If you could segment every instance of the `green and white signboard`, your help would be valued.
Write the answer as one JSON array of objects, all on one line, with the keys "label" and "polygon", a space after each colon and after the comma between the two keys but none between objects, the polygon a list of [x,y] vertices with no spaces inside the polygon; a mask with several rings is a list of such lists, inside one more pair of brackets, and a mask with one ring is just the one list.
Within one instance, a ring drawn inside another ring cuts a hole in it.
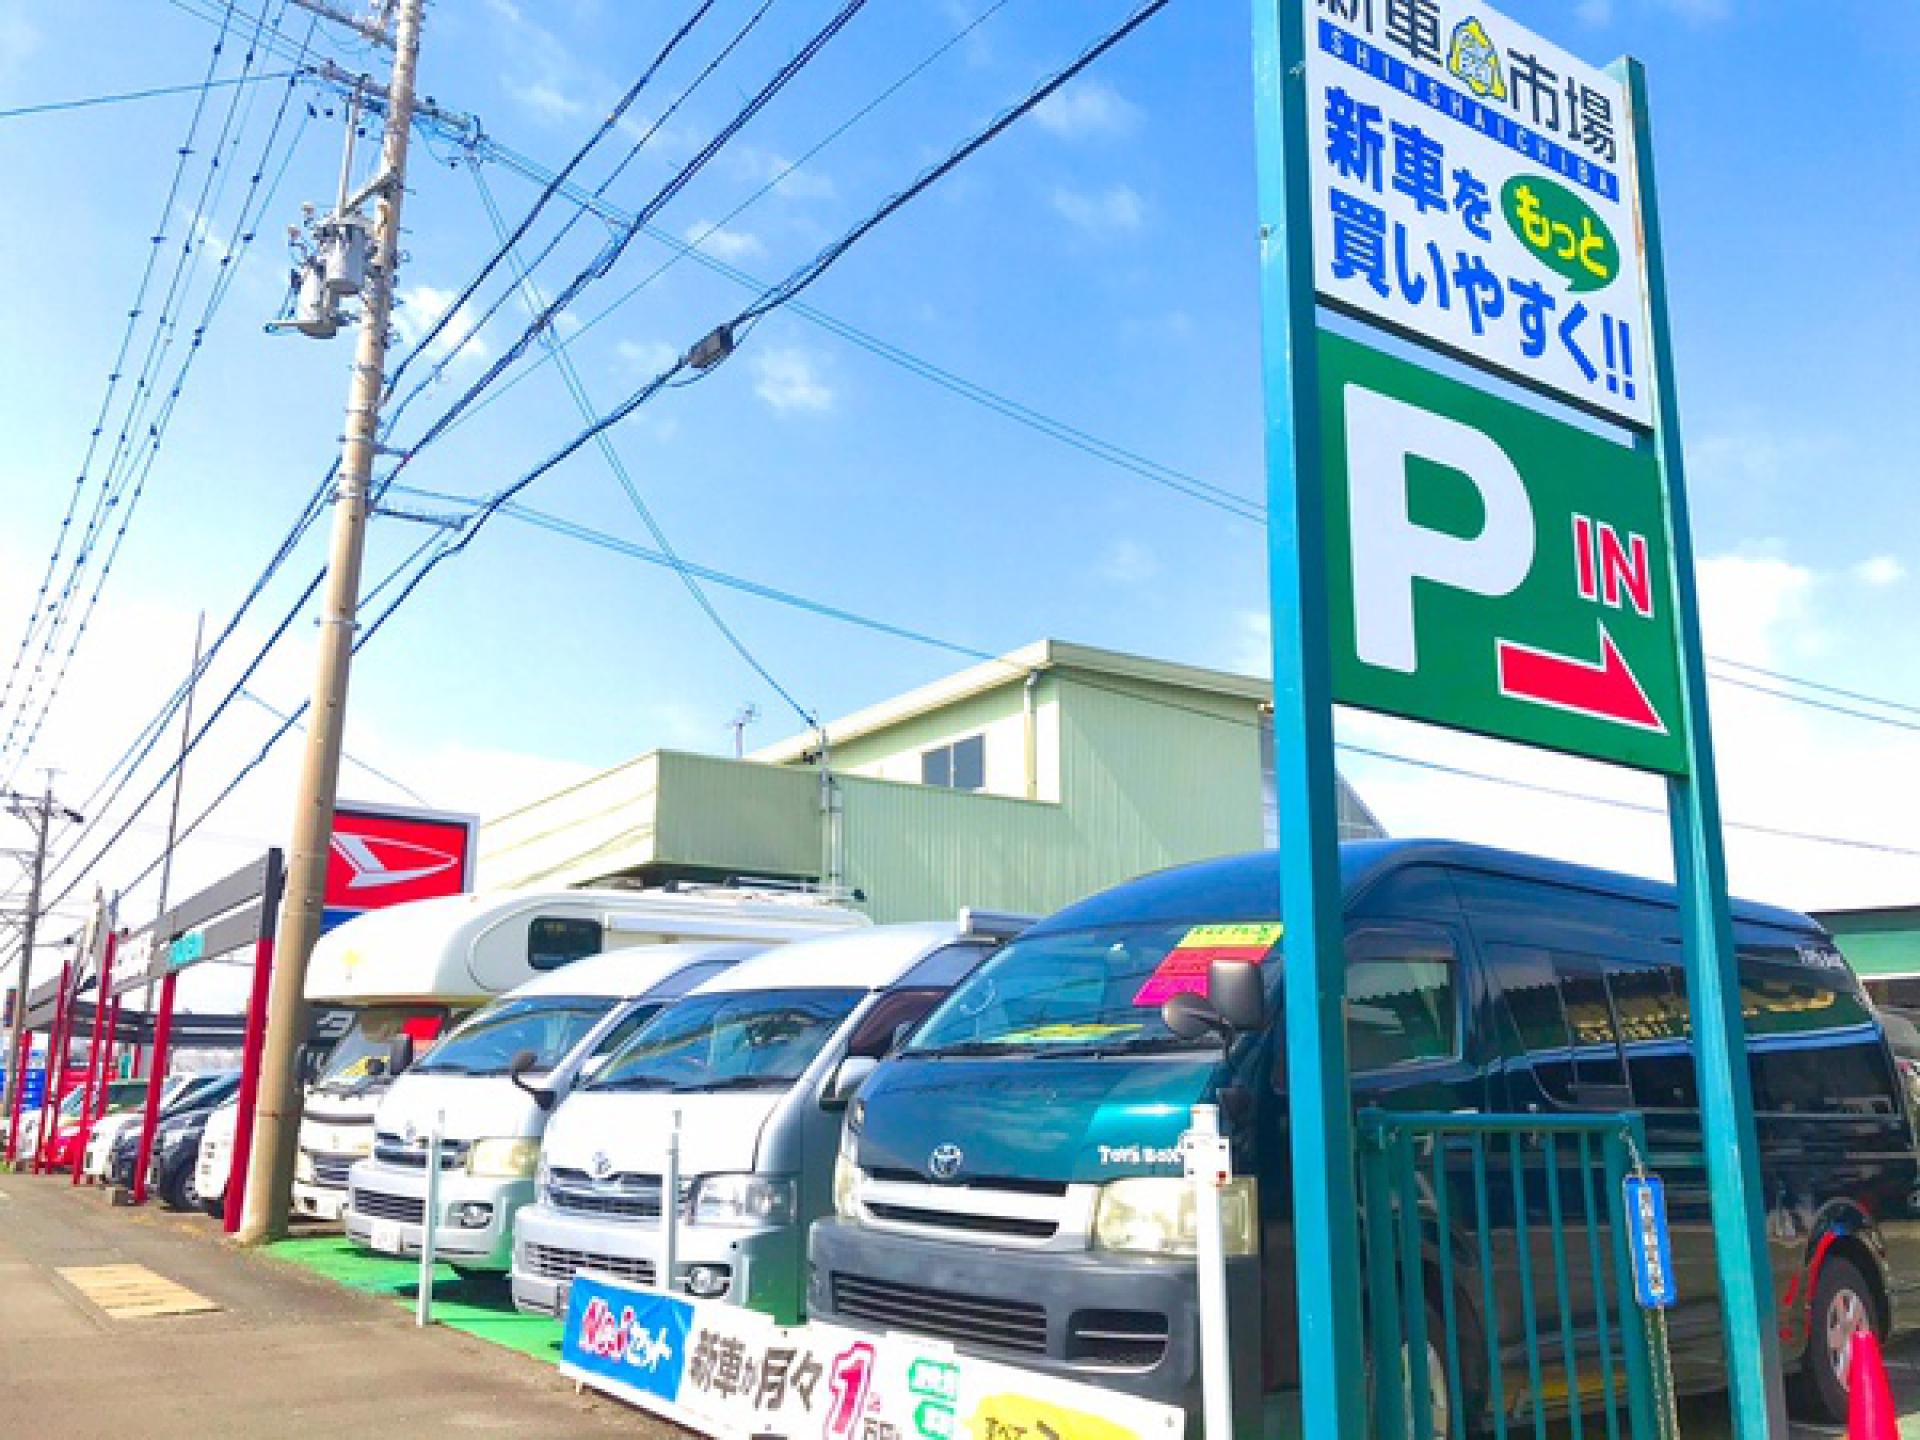
[{"label": "green and white signboard", "polygon": [[1653,454],[1596,436],[1514,402],[1338,336],[1320,338],[1321,435],[1327,473],[1327,554],[1336,700],[1652,770],[1685,773],[1686,761],[1662,485]]},{"label": "green and white signboard", "polygon": [[1274,736],[1285,937],[1284,973],[1303,1432],[1311,1440],[1359,1440],[1369,1432],[1345,1016],[1345,922],[1334,801],[1333,706],[1347,704],[1665,776],[1734,1428],[1741,1440],[1784,1433],[1779,1363],[1692,567],[1644,72],[1629,59],[1601,71],[1476,0],[1255,0],[1254,23],[1275,689]]}]

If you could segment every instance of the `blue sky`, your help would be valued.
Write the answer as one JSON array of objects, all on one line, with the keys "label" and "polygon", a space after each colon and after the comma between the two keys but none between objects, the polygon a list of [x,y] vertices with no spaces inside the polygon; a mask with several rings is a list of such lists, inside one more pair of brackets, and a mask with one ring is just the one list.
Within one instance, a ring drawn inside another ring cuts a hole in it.
[{"label": "blue sky", "polygon": [[[1596,63],[1630,49],[1650,66],[1682,400],[1714,654],[1920,705],[1910,634],[1920,559],[1915,500],[1920,128],[1920,13],[1871,0],[1808,7],[1794,0],[1510,0],[1506,11]],[[687,558],[987,652],[1048,635],[1229,668],[1262,668],[1262,529],[994,415],[788,312],[769,317],[709,379],[662,395],[614,434],[642,495]],[[1248,498],[1262,494],[1248,15],[1242,6],[1177,0],[1082,83],[874,235],[806,297],[828,315],[1109,442]],[[730,651],[670,574],[502,518],[428,581],[356,668],[351,748],[437,802],[490,810],[653,746],[723,749],[734,710],[756,702],[761,743],[799,728],[795,714]],[[352,344],[264,334],[284,294],[284,225],[332,194],[340,156],[339,103],[303,86],[289,127],[316,100],[286,178],[204,346],[91,630],[34,755],[83,798],[184,669],[195,610],[228,614],[331,458]],[[184,97],[0,121],[17,222],[0,232],[9,383],[0,389],[0,665],[11,659],[155,232],[166,269],[195,213],[201,163],[156,231],[193,100]],[[1125,15],[1122,4],[1005,0],[974,32],[702,245],[755,276],[776,279]],[[441,0],[430,13],[421,88],[542,165],[560,165],[683,17],[685,6]],[[1920,734],[1716,688],[1730,816],[1920,849]],[[992,0],[876,0],[660,217],[663,229],[696,237],[983,12]],[[0,0],[0,107],[198,79],[216,27],[164,0],[75,0],[57,10]],[[1354,757],[1349,772],[1396,831],[1464,833],[1658,872],[1664,829],[1656,819]],[[718,589],[713,601],[801,705],[830,717],[957,667],[957,657]],[[613,404],[740,304],[748,292],[689,263],[663,272],[569,347],[597,403]],[[442,143],[418,152],[407,212],[403,339],[459,289],[494,239],[469,167]],[[578,427],[578,412],[549,364],[409,466],[409,483],[472,496],[510,479]],[[629,209],[655,190],[835,7],[779,0],[721,70],[666,123],[609,193]],[[1920,899],[1917,859],[1748,834],[1731,841],[1736,885],[1803,905]],[[1365,717],[1343,719],[1353,742],[1551,785],[1657,802],[1648,781]],[[604,463],[589,450],[538,483],[527,502],[644,543],[645,530]],[[211,822],[194,864],[217,872],[284,822],[292,746]],[[656,116],[752,11],[747,0],[721,0],[629,117]],[[189,814],[256,748],[271,722],[243,705],[211,735],[189,786]],[[430,416],[509,344],[525,313],[510,302],[412,412]],[[222,246],[280,87],[257,86],[210,238]],[[282,708],[306,693],[312,628],[303,618],[251,689]],[[644,237],[576,309],[589,320],[672,255]],[[549,295],[593,255],[608,231],[583,221],[538,274]],[[255,644],[321,559],[314,536],[253,618]],[[425,538],[417,524],[376,523],[370,577]],[[498,162],[481,173],[510,219],[532,202],[536,187]],[[136,829],[100,878],[119,884],[157,854],[157,833]],[[623,130],[581,172],[595,184],[632,141]],[[534,228],[529,255],[573,212],[559,203]],[[348,791],[397,799],[390,786],[349,771]],[[322,47],[358,69],[373,62],[335,35]],[[225,90],[208,100],[203,144],[227,114]]]}]

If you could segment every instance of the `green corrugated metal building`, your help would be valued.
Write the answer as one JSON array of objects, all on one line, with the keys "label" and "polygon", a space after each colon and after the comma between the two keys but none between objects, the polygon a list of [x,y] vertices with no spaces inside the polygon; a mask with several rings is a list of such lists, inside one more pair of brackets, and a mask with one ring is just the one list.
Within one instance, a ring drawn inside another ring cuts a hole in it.
[{"label": "green corrugated metal building", "polygon": [[1920,1011],[1920,905],[1817,912],[1813,916],[1831,932],[1841,952],[1878,1002],[1910,1011]]},{"label": "green corrugated metal building", "polygon": [[[876,921],[950,916],[963,904],[1043,913],[1148,869],[1271,845],[1274,831],[1269,686],[1249,677],[1044,640],[829,724],[821,734],[800,736],[737,760],[668,751],[652,752],[482,826],[479,880],[484,886],[518,887],[760,878],[808,882],[857,891]],[[1379,835],[1379,824],[1343,781],[1339,800],[1343,836]]]}]

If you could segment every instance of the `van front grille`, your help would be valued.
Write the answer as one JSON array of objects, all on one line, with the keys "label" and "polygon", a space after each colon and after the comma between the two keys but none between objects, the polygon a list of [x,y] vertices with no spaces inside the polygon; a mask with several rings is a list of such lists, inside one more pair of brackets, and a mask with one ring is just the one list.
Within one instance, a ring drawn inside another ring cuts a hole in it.
[{"label": "van front grille", "polygon": [[351,1208],[367,1218],[396,1221],[417,1226],[423,1222],[424,1204],[420,1198],[400,1195],[393,1195],[371,1190],[357,1189],[351,1192]]},{"label": "van front grille", "polygon": [[899,1328],[955,1342],[1025,1354],[1047,1354],[1047,1328],[1045,1307],[1033,1302],[964,1295],[836,1272],[832,1277],[833,1304],[837,1313],[885,1328]]},{"label": "van front grille", "polygon": [[543,1279],[570,1282],[579,1271],[591,1269],[643,1285],[653,1285],[655,1266],[650,1260],[609,1255],[529,1242],[524,1247],[525,1269]]},{"label": "van front grille", "polygon": [[624,1220],[656,1221],[660,1218],[662,1181],[659,1175],[636,1173],[617,1173],[598,1180],[578,1168],[556,1167],[550,1173],[547,1200],[554,1209],[570,1213]]},{"label": "van front grille", "polygon": [[1047,1220],[959,1213],[869,1201],[866,1208],[876,1218],[901,1224],[989,1233],[1024,1239],[1042,1240],[1051,1238],[1059,1231],[1057,1223]]}]

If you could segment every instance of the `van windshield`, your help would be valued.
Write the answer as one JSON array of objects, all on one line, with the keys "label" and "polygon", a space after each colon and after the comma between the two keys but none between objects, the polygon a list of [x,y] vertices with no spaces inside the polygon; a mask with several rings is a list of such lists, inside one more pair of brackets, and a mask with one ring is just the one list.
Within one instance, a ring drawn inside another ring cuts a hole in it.
[{"label": "van windshield", "polygon": [[612,997],[552,997],[519,999],[487,1007],[450,1034],[413,1067],[415,1073],[505,1076],[514,1057],[522,1051],[532,1051],[536,1057],[532,1070],[546,1073],[560,1063],[618,1002]]},{"label": "van windshield", "polygon": [[667,1008],[628,1042],[586,1087],[595,1091],[652,1090],[681,1093],[735,1089],[784,1089],[800,1077],[866,995],[863,989],[805,989],[699,994]]},{"label": "van windshield", "polygon": [[335,1046],[317,1083],[318,1088],[339,1091],[356,1090],[382,1077],[393,1041],[403,1033],[413,1035],[417,1044],[433,1037],[444,1022],[444,1011],[407,1008],[375,1008],[356,1011],[351,1024]]},{"label": "van windshield", "polygon": [[1178,922],[1111,926],[1018,939],[972,974],[930,1017],[901,1053],[910,1057],[993,1054],[1022,1055],[1084,1055],[1208,1047],[1218,1042],[1182,1040],[1166,1028],[1160,1006],[1175,993],[1205,990],[1209,966],[1215,958],[1258,962],[1279,944],[1279,923],[1199,924]]}]

